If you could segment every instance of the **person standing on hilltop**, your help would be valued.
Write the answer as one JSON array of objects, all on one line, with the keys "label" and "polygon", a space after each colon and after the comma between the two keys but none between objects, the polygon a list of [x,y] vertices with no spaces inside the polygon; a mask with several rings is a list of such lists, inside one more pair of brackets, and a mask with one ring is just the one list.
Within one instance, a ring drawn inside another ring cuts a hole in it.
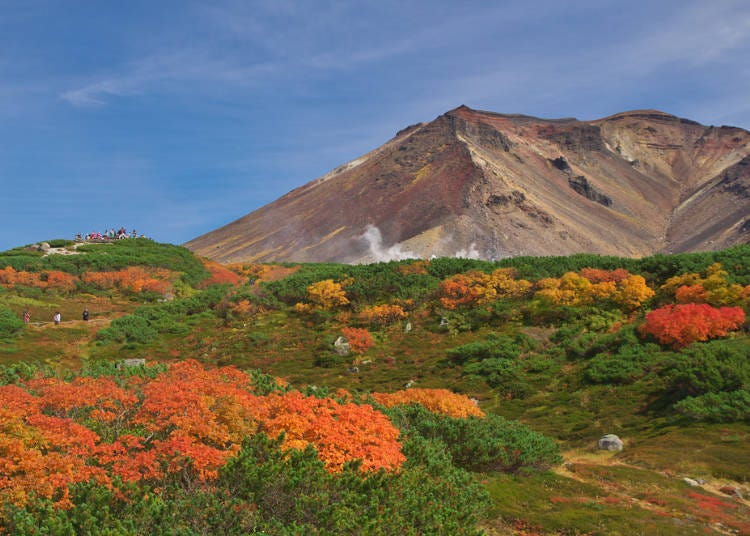
[{"label": "person standing on hilltop", "polygon": [[23,313],[23,320],[25,324],[29,324],[30,320],[30,312],[27,310],[26,309]]},{"label": "person standing on hilltop", "polygon": [[59,325],[61,321],[61,314],[59,311],[54,314],[53,319],[55,325]]},{"label": "person standing on hilltop", "polygon": [[83,321],[88,321],[89,317],[89,312],[87,308],[85,308],[82,314]]}]

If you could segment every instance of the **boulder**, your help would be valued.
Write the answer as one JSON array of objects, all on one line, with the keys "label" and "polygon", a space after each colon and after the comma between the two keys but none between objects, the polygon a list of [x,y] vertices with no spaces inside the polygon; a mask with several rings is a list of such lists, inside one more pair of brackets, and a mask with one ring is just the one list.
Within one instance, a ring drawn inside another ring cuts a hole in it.
[{"label": "boulder", "polygon": [[129,359],[124,359],[115,365],[117,367],[115,368],[132,367],[145,366],[146,362],[146,358],[127,358]]},{"label": "boulder", "polygon": [[334,343],[334,349],[338,355],[343,356],[348,356],[350,352],[350,345],[346,339],[342,336],[339,336]]},{"label": "boulder", "polygon": [[600,450],[619,451],[623,450],[623,442],[617,435],[613,434],[607,434],[599,439],[598,443],[598,447]]}]

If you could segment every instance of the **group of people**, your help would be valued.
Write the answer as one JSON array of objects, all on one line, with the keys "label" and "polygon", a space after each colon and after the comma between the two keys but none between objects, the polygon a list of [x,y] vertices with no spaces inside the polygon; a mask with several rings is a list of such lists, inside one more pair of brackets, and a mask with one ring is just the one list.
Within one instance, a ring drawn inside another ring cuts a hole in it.
[{"label": "group of people", "polygon": [[[62,320],[61,313],[58,311],[56,311],[53,316],[53,321],[55,325],[59,325]],[[25,310],[23,313],[23,320],[25,324],[29,324],[30,322],[31,315],[29,310]],[[89,312],[87,308],[84,308],[82,315],[82,321],[89,321]]]},{"label": "group of people", "polygon": [[76,241],[87,240],[111,240],[129,238],[136,238],[139,236],[134,228],[129,234],[125,227],[122,227],[116,231],[112,228],[103,232],[94,232],[83,235],[80,233],[76,234]]}]

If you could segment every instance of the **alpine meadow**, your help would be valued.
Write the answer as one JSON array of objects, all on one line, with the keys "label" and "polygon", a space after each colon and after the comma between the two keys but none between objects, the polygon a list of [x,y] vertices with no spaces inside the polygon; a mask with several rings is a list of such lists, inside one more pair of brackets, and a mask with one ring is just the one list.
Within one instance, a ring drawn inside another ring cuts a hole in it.
[{"label": "alpine meadow", "polygon": [[[181,247],[141,238],[105,242],[49,240],[49,247],[23,246],[0,253],[0,528],[6,534],[403,534],[496,535],[641,534],[750,534],[748,469],[750,462],[750,370],[747,314],[750,310],[750,245],[716,251],[630,258],[584,254],[556,257],[516,257],[493,261],[443,257],[364,264],[310,263],[217,263]],[[600,439],[617,435],[615,447],[602,448]]]}]

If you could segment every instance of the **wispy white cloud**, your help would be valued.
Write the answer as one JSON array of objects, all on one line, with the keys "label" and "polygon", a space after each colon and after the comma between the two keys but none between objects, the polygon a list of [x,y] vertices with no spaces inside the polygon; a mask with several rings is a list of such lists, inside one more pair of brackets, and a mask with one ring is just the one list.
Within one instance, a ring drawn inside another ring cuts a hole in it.
[{"label": "wispy white cloud", "polygon": [[636,35],[626,43],[620,44],[614,52],[619,63],[625,70],[638,74],[653,71],[673,62],[681,62],[693,67],[721,61],[739,52],[746,53],[750,44],[750,5],[743,1],[725,1],[717,0],[710,2],[695,2],[675,11],[673,16],[665,20],[653,21],[647,27],[649,32],[640,36]]},{"label": "wispy white cloud", "polygon": [[[394,67],[402,61],[408,70],[425,54],[434,53],[445,63],[454,54],[450,49],[463,47],[466,41],[481,33],[496,32],[537,16],[519,4],[480,10],[462,10],[456,16],[429,19],[408,29],[390,28],[394,15],[376,11],[370,13],[362,6],[331,2],[324,8],[291,2],[248,3],[230,1],[194,7],[194,16],[203,23],[188,49],[158,49],[116,67],[108,73],[87,76],[88,81],[61,93],[61,98],[76,106],[101,106],[114,97],[132,96],[166,88],[170,91],[179,91],[183,82],[203,84],[203,88],[215,84],[224,84],[226,91],[255,85],[266,87],[278,82],[296,80],[306,84],[307,77],[341,76],[342,71],[375,65]],[[546,16],[555,14],[551,7]]]},{"label": "wispy white cloud", "polygon": [[[706,97],[712,101],[706,104],[718,116],[734,99],[724,102],[720,95],[746,95],[750,72],[744,59],[750,52],[750,4],[742,1],[684,2],[671,12],[652,14],[641,6],[643,22],[624,21],[625,26],[609,36],[600,26],[579,28],[590,36],[592,46],[556,50],[547,46],[544,55],[533,49],[526,52],[512,50],[508,53],[482,57],[482,61],[452,73],[450,80],[435,82],[418,105],[425,108],[443,109],[456,104],[456,95],[469,105],[486,104],[491,110],[537,114],[550,108],[559,110],[559,115],[573,115],[579,110],[596,110],[597,104],[609,107],[608,114],[622,110],[612,108],[637,101],[639,95],[653,95],[648,89],[659,84],[662,100],[677,100],[687,89],[668,84],[674,79],[683,78],[700,80],[700,74],[719,69],[723,76],[731,76],[734,82]],[[546,37],[531,29],[531,33],[516,35],[522,43]],[[586,101],[583,95],[602,95],[593,101]]]},{"label": "wispy white cloud", "polygon": [[244,57],[240,54],[228,55],[197,42],[195,46],[182,48],[178,50],[157,51],[143,57],[124,64],[110,73],[99,76],[90,76],[91,81],[73,89],[62,92],[60,97],[72,104],[80,106],[105,104],[112,97],[132,96],[154,91],[163,91],[167,93],[194,93],[207,88],[220,91],[222,84],[242,88],[263,84],[279,72],[278,65]]}]

